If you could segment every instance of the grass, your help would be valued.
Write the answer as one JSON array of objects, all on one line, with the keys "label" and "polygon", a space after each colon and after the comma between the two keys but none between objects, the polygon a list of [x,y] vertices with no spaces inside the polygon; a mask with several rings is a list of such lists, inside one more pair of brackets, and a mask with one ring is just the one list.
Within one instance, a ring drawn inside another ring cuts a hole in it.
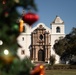
[{"label": "grass", "polygon": [[76,75],[76,69],[72,70],[74,69],[70,70],[47,70],[45,71],[45,75]]}]

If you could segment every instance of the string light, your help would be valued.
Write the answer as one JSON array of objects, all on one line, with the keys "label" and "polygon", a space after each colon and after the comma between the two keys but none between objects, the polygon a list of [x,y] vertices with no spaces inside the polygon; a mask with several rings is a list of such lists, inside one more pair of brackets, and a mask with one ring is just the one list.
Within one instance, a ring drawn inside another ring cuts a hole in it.
[{"label": "string light", "polygon": [[4,44],[3,43],[2,39],[1,41],[0,39],[0,45]]},{"label": "string light", "polygon": [[6,48],[4,51],[5,56],[6,55],[10,54],[9,53],[9,52]]},{"label": "string light", "polygon": [[40,69],[44,68],[42,67],[44,66],[40,65]]}]

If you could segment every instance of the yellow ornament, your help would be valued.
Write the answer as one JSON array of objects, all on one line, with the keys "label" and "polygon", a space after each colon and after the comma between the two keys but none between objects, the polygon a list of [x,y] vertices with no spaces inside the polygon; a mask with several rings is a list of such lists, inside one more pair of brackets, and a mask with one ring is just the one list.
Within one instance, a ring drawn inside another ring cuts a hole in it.
[{"label": "yellow ornament", "polygon": [[19,0],[13,0],[17,3],[19,3]]},{"label": "yellow ornament", "polygon": [[23,30],[23,22],[24,24],[23,20],[20,20],[20,32],[24,31]]}]

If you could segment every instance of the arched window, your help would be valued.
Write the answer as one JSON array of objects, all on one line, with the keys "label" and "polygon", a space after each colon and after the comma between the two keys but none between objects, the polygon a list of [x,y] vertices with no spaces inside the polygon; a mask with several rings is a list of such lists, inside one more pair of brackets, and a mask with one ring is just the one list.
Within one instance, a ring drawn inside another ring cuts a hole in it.
[{"label": "arched window", "polygon": [[57,33],[60,33],[60,27],[57,27],[56,30]]}]

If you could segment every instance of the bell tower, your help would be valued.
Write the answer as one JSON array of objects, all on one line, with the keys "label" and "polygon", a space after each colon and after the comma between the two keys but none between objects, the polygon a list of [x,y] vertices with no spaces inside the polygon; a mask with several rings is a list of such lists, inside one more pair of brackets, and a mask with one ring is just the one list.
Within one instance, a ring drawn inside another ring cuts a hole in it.
[{"label": "bell tower", "polygon": [[65,33],[64,30],[64,21],[58,16],[56,16],[55,20],[51,23],[52,29],[52,34],[64,34]]},{"label": "bell tower", "polygon": [[60,38],[58,37],[65,37],[65,28],[64,21],[58,16],[56,16],[56,17],[52,23],[51,24],[51,55],[55,55],[56,59],[56,63],[59,63],[59,59],[60,61],[58,54],[57,56],[53,49],[53,45],[56,43],[54,42]]}]

